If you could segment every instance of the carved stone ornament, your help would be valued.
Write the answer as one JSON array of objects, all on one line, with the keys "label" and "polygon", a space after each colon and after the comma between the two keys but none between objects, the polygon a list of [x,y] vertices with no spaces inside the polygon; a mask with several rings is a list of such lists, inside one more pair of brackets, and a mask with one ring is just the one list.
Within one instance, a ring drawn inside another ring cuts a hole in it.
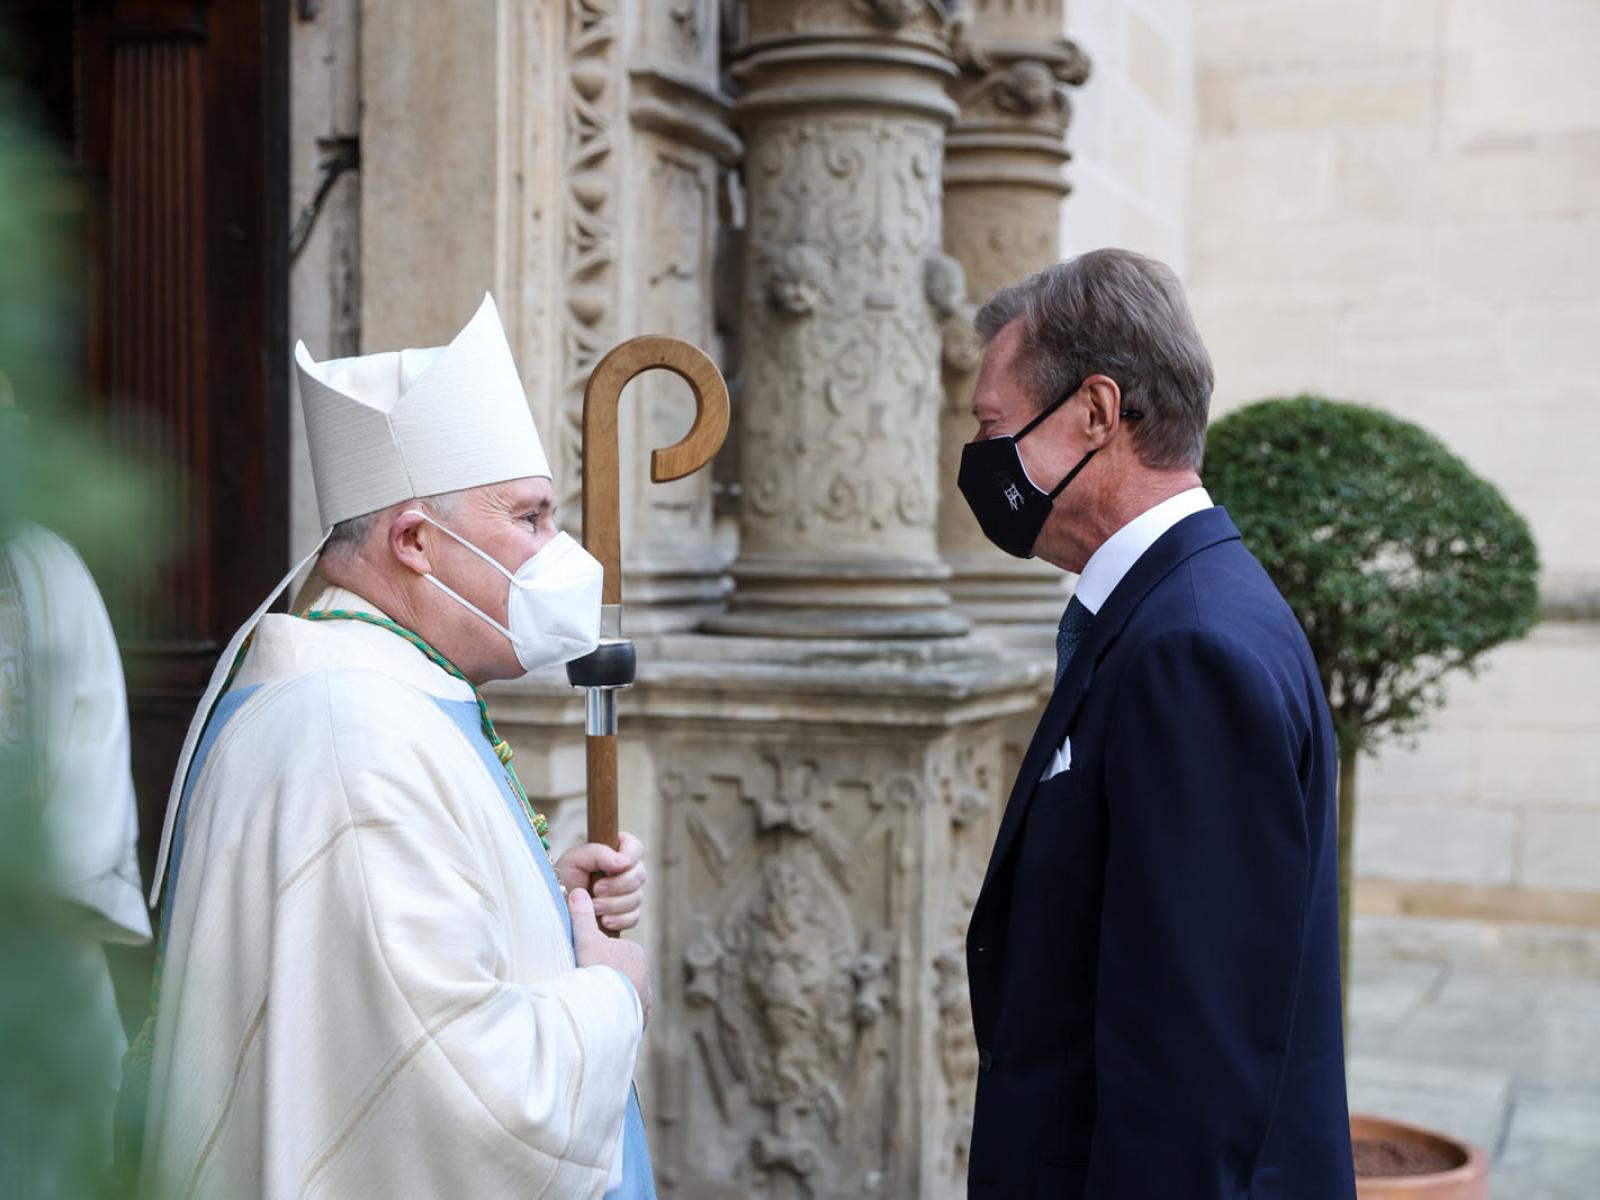
[{"label": "carved stone ornament", "polygon": [[887,28],[898,29],[911,22],[925,10],[931,9],[943,23],[950,19],[949,7],[938,0],[864,0],[865,5],[877,23]]},{"label": "carved stone ornament", "polygon": [[970,1146],[971,1123],[979,1065],[973,1029],[965,948],[966,926],[982,885],[987,853],[999,817],[994,792],[999,747],[970,743],[955,749],[940,773],[940,795],[948,821],[948,851],[941,875],[945,882],[942,912],[931,914],[945,939],[932,959],[933,997],[937,1014],[937,1053],[945,1088],[945,1124],[940,1144],[940,1167],[946,1178],[959,1186],[965,1179]]},{"label": "carved stone ornament", "polygon": [[959,95],[965,124],[984,118],[1018,117],[1047,124],[1057,133],[1064,133],[1070,123],[1071,107],[1065,89],[1066,80],[1053,65],[1037,59],[1024,59],[995,67],[974,81],[964,85]]},{"label": "carved stone ornament", "polygon": [[582,394],[592,367],[614,342],[617,166],[612,153],[612,130],[620,119],[615,81],[617,25],[615,0],[567,0],[566,58],[568,63],[562,172],[565,183],[561,294],[567,298],[561,321],[562,385],[556,455],[561,507],[575,516],[580,510],[582,447]]},{"label": "carved stone ornament", "polygon": [[775,311],[786,317],[801,318],[812,316],[828,300],[827,283],[833,272],[826,255],[818,248],[802,243],[795,243],[776,250],[769,268],[766,289],[768,302]]},{"label": "carved stone ornament", "polygon": [[[677,970],[663,971],[662,1009],[678,1015],[663,1051],[674,1065],[669,1091],[655,1101],[677,1115],[662,1123],[661,1159],[673,1165],[676,1195],[833,1200],[872,1196],[955,1196],[957,1185],[921,1186],[944,1135],[945,1090],[932,962],[950,941],[948,852],[952,836],[963,838],[962,854],[986,850],[990,830],[950,823],[955,794],[993,779],[987,745],[957,766],[943,728],[926,739],[863,739],[860,729],[830,723],[828,730],[768,730],[758,740],[696,732],[673,741],[659,779],[665,834],[666,945]],[[906,1089],[915,1086],[926,1096],[913,1103]],[[979,810],[993,811],[993,797],[978,800]]]},{"label": "carved stone ornament", "polygon": [[700,40],[700,26],[697,0],[668,0],[668,13],[675,29],[686,44],[691,47],[697,47]]},{"label": "carved stone ornament", "polygon": [[733,1076],[746,1087],[749,1100],[770,1113],[771,1127],[757,1132],[750,1142],[751,1162],[759,1172],[783,1171],[803,1179],[815,1173],[827,1148],[814,1142],[809,1130],[819,1121],[833,1143],[841,1140],[847,1078],[857,1061],[861,1037],[884,1016],[886,961],[880,953],[854,950],[858,937],[845,899],[820,871],[815,857],[791,848],[765,860],[747,889],[730,897],[720,922],[684,952],[689,1001],[714,1011],[718,1046]]},{"label": "carved stone ornament", "polygon": [[1042,111],[1048,105],[1065,101],[1054,73],[1042,62],[1025,60],[1013,64],[997,78],[994,89],[994,102],[1001,110],[1030,116]]},{"label": "carved stone ornament", "polygon": [[977,306],[969,302],[965,273],[959,261],[950,255],[937,253],[925,260],[924,285],[927,298],[939,320],[942,365],[947,374],[967,375],[976,370],[981,360],[982,347],[973,323]]},{"label": "carved stone ornament", "polygon": [[[982,361],[983,346],[972,320],[972,313],[976,311],[976,306],[970,306],[968,311],[944,318],[941,323],[942,365],[947,374],[964,378],[976,372]],[[961,412],[967,412],[967,404],[957,396],[953,400]]]},{"label": "carved stone ornament", "polygon": [[940,252],[929,255],[924,264],[924,290],[928,300],[937,315],[942,318],[958,315],[967,305],[967,288],[964,268],[958,260],[947,254]]},{"label": "carved stone ornament", "polygon": [[[980,127],[989,121],[1023,120],[1062,135],[1070,123],[1071,109],[1065,88],[1081,86],[1090,78],[1090,59],[1077,43],[1060,35],[1059,14],[1038,13],[1039,21],[1024,39],[1017,36],[1022,31],[991,28],[996,17],[987,7],[962,19],[953,29],[956,59],[963,71],[956,95],[961,111],[958,128]],[[1017,12],[1005,13],[1009,23],[1022,20]]]}]

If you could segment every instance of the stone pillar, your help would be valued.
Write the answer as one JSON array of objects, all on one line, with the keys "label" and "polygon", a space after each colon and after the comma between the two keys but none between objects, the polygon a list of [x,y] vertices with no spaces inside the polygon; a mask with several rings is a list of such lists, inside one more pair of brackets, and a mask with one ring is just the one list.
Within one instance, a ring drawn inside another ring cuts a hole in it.
[{"label": "stone pillar", "polygon": [[743,504],[731,610],[706,626],[720,633],[817,637],[948,636],[966,629],[942,588],[950,574],[937,552],[939,331],[923,285],[926,263],[939,249],[943,133],[955,110],[944,89],[956,71],[949,57],[943,5],[917,0],[806,3],[799,0],[750,0],[734,75],[745,89],[733,112],[747,143],[748,228],[743,256],[741,446]]},{"label": "stone pillar", "polygon": [[[635,32],[627,57],[632,217],[617,230],[622,261],[632,265],[630,332],[657,332],[683,338],[720,357],[713,321],[713,266],[718,237],[719,192],[726,189],[726,172],[741,159],[742,143],[729,127],[729,101],[719,88],[719,0],[635,0]],[[649,484],[648,460],[652,450],[675,442],[689,428],[695,408],[685,384],[663,372],[651,372],[635,384],[622,419],[624,588],[628,630],[635,635],[691,627],[725,607],[728,561],[713,536],[711,469],[665,485]]]},{"label": "stone pillar", "polygon": [[652,904],[661,906],[652,954],[658,1013],[648,1037],[652,1090],[645,1100],[662,1196],[787,1200],[876,1196],[952,1200],[964,1195],[976,1066],[963,945],[1006,787],[1004,726],[1033,707],[1039,673],[970,643],[962,657],[930,648],[971,642],[949,638],[895,658],[887,643],[844,644],[696,636],[641,645],[641,684],[627,698],[626,737],[647,743],[659,810]]},{"label": "stone pillar", "polygon": [[1062,172],[1069,155],[1063,142],[1071,111],[1065,88],[1088,79],[1088,59],[1063,34],[1062,0],[972,0],[955,51],[962,73],[954,91],[961,111],[947,138],[944,171],[944,246],[965,276],[966,294],[958,299],[958,273],[951,268],[940,290],[946,330],[941,445],[940,550],[955,574],[948,587],[959,610],[975,622],[1031,647],[1049,642],[1065,601],[1062,574],[1046,563],[1011,558],[988,543],[954,485],[962,447],[976,432],[969,405],[978,356],[969,329],[975,306],[998,287],[1028,276],[1060,258],[1060,202],[1069,189]]}]

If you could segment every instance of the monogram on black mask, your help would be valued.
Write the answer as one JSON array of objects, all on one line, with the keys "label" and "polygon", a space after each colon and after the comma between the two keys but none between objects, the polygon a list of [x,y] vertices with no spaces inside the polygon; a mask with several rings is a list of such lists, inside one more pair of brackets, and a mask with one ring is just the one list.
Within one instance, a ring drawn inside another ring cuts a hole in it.
[{"label": "monogram on black mask", "polygon": [[[968,443],[963,450],[957,484],[986,537],[1004,552],[1019,558],[1029,558],[1056,499],[1088,463],[1097,451],[1090,449],[1049,493],[1040,489],[1028,478],[1017,444],[1077,392],[1082,383],[1067,390],[1015,435],[1003,435]],[[1138,420],[1145,414],[1135,409],[1122,409],[1123,419]]]}]

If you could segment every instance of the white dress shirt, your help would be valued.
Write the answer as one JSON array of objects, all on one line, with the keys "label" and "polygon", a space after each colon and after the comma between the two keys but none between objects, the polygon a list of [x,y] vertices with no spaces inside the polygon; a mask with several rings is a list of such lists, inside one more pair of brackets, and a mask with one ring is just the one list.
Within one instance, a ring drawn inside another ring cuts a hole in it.
[{"label": "white dress shirt", "polygon": [[1213,501],[1204,487],[1196,487],[1173,496],[1146,511],[1121,528],[1096,550],[1085,566],[1077,584],[1074,594],[1081,604],[1096,615],[1119,583],[1138,560],[1162,535],[1188,516],[1213,507]]}]

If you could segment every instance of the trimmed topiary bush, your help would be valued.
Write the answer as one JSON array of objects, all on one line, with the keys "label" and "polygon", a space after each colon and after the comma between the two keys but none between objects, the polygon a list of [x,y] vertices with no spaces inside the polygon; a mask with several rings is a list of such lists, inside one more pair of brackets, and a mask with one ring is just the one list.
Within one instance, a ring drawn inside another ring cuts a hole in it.
[{"label": "trimmed topiary bush", "polygon": [[1457,670],[1474,674],[1485,651],[1526,634],[1537,618],[1538,554],[1528,526],[1493,485],[1477,476],[1432,434],[1403,419],[1362,406],[1305,395],[1257,402],[1217,420],[1208,434],[1205,480],[1217,502],[1223,504],[1299,619],[1314,653],[1338,738],[1341,955],[1347,979],[1357,756],[1387,739],[1415,732],[1443,699],[1443,680]]}]

